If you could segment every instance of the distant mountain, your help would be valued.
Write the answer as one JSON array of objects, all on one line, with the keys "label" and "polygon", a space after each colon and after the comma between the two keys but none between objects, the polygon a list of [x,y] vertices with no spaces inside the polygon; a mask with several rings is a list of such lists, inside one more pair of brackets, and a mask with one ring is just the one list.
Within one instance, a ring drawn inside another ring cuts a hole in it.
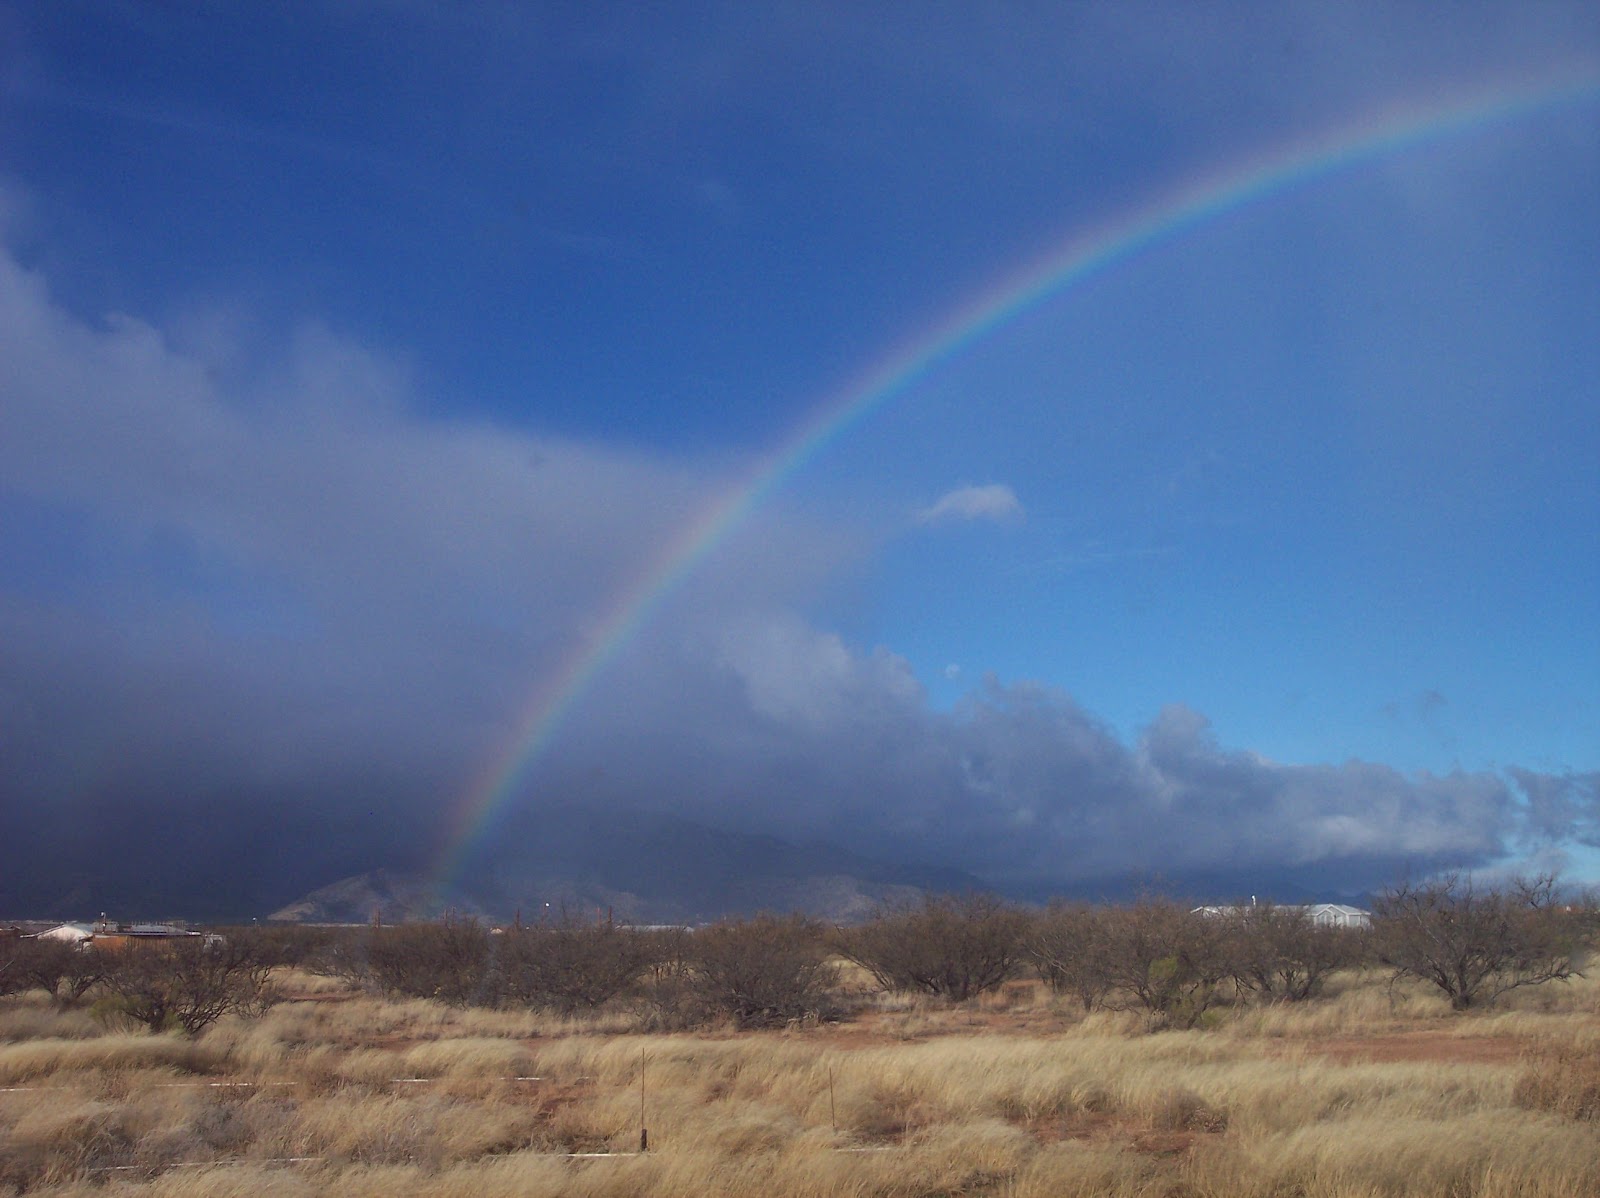
[{"label": "distant mountain", "polygon": [[543,811],[536,820],[497,839],[493,853],[465,878],[441,890],[415,876],[382,870],[342,879],[272,913],[271,919],[299,922],[365,922],[376,914],[384,921],[435,917],[447,909],[506,921],[518,914],[531,921],[557,910],[610,915],[633,922],[694,923],[764,910],[804,912],[843,923],[863,918],[882,903],[915,899],[923,893],[984,889],[983,881],[957,870],[885,863],[827,844],[795,845],[775,837],[722,831],[673,816],[637,811],[594,811],[574,807]]},{"label": "distant mountain", "polygon": [[314,890],[298,900],[270,913],[269,920],[304,923],[358,923],[376,919],[385,923],[433,917],[443,913],[444,908],[425,881],[418,877],[382,869],[339,880]]}]

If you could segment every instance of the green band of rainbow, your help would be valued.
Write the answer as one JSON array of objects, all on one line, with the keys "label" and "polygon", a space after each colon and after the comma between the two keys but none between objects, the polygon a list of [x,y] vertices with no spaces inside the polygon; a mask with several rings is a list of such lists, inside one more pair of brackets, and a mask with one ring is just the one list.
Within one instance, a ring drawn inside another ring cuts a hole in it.
[{"label": "green band of rainbow", "polygon": [[506,747],[463,793],[452,814],[450,834],[433,876],[441,889],[453,883],[470,851],[488,835],[530,764],[540,757],[573,704],[685,578],[755,509],[826,447],[938,367],[1041,302],[1153,247],[1231,213],[1347,170],[1481,128],[1513,122],[1545,110],[1592,100],[1600,93],[1600,72],[1592,68],[1565,77],[1395,113],[1272,154],[1190,184],[1093,231],[1076,233],[1048,255],[966,302],[933,328],[901,344],[819,406],[790,437],[687,526],[617,596],[561,669],[539,681]]}]

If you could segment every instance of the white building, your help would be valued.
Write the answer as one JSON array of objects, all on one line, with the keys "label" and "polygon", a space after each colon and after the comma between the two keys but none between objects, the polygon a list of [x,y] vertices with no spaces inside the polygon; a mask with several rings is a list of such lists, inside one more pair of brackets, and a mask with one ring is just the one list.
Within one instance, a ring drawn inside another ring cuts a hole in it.
[{"label": "white building", "polygon": [[[1306,912],[1314,925],[1350,929],[1361,929],[1370,926],[1371,917],[1369,912],[1349,905],[1329,903],[1303,905],[1274,905],[1275,910]],[[1194,908],[1193,913],[1216,918],[1246,915],[1254,906],[1253,902],[1250,906],[1232,906],[1210,905]]]},{"label": "white building", "polygon": [[1370,912],[1348,905],[1329,903],[1321,903],[1305,907],[1313,922],[1320,926],[1326,926],[1355,929],[1369,927],[1371,920]]},{"label": "white building", "polygon": [[65,942],[71,944],[82,944],[87,942],[93,937],[93,928],[88,924],[84,923],[68,922],[37,934],[37,939]]}]

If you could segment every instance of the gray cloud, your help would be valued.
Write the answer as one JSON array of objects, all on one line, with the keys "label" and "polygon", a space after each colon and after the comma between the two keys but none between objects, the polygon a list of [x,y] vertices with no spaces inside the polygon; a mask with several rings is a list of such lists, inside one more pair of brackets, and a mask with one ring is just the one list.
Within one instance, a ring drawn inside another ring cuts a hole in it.
[{"label": "gray cloud", "polygon": [[[613,752],[602,789],[607,800],[654,800],[717,822],[803,839],[833,839],[889,859],[926,860],[971,870],[998,883],[1031,891],[1140,875],[1316,876],[1355,889],[1444,864],[1482,865],[1519,843],[1526,829],[1523,804],[1505,780],[1492,773],[1406,774],[1381,764],[1289,765],[1220,745],[1204,716],[1180,705],[1167,708],[1133,743],[1126,743],[1060,689],[988,679],[949,713],[931,708],[908,663],[885,648],[860,653],[791,613],[748,614],[734,629],[703,629],[655,684],[672,691],[675,710],[614,717],[605,735],[617,745],[652,745],[631,764]],[[597,741],[555,755],[545,789],[560,791],[603,746]],[[654,689],[631,683],[626,672],[605,689],[613,703]]]},{"label": "gray cloud", "polygon": [[1510,766],[1507,771],[1523,795],[1531,831],[1536,839],[1547,843],[1574,840],[1589,846],[1600,848],[1600,771],[1548,773]]},{"label": "gray cloud", "polygon": [[[14,881],[117,865],[88,860],[76,838],[115,811],[138,825],[119,855],[162,858],[177,812],[194,818],[215,859],[265,851],[259,826],[291,808],[352,838],[346,858],[409,835],[413,852],[437,843],[441,816],[508,741],[540,684],[591,642],[599,615],[659,566],[663,547],[742,477],[742,462],[662,457],[494,427],[423,419],[401,366],[316,326],[292,334],[267,370],[246,371],[184,352],[160,329],[125,315],[89,323],[54,302],[41,276],[0,252],[0,784],[9,814],[33,829],[27,861],[3,872]],[[687,581],[677,602],[707,620],[728,608],[808,591],[856,550],[851,533],[766,510]],[[293,876],[300,849],[293,844],[280,863]],[[305,844],[319,834],[295,822]]]},{"label": "gray cloud", "polygon": [[[348,871],[436,854],[449,808],[511,741],[537,687],[579,652],[615,595],[643,579],[678,531],[738,477],[737,463],[669,459],[483,425],[423,419],[401,366],[321,328],[290,336],[275,368],[224,385],[230,371],[179,350],[162,330],[125,315],[88,323],[53,301],[41,277],[0,253],[0,631],[0,783],[10,820],[31,830],[3,848],[8,904],[42,894],[106,895],[106,885],[145,885],[178,905],[206,892],[255,910]],[[886,858],[954,864],[1006,885],[1038,887],[1141,871],[1333,870],[1351,886],[1385,880],[1400,866],[1491,861],[1525,832],[1595,838],[1595,780],[1514,771],[1517,794],[1496,774],[1407,775],[1378,764],[1287,766],[1220,745],[1201,714],[1172,706],[1129,745],[1058,689],[988,679],[951,712],[933,709],[909,663],[886,647],[862,652],[800,612],[857,551],[851,531],[769,511],[719,550],[576,702],[553,745],[520,780],[525,799],[625,803],[800,838],[828,838]],[[956,491],[940,503],[986,516],[1016,504],[1007,488]]]}]

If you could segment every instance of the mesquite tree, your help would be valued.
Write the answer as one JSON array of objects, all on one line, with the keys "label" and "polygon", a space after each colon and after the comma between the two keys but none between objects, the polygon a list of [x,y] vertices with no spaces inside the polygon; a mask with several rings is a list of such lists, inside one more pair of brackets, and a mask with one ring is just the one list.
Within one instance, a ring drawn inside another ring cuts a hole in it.
[{"label": "mesquite tree", "polygon": [[492,1001],[494,953],[490,930],[475,919],[448,918],[435,923],[411,923],[373,928],[366,941],[365,965],[373,982],[387,993],[434,999],[457,1007]]},{"label": "mesquite tree", "polygon": [[1358,962],[1364,938],[1360,931],[1317,924],[1305,907],[1285,907],[1265,902],[1240,909],[1223,918],[1232,939],[1230,954],[1237,983],[1268,1002],[1298,1002],[1317,995],[1332,972]]},{"label": "mesquite tree", "polygon": [[526,1006],[550,1008],[566,1013],[598,1007],[628,990],[653,963],[658,944],[655,937],[604,921],[587,921],[565,913],[553,923],[507,929],[499,939],[499,986],[505,1000]]},{"label": "mesquite tree", "polygon": [[695,990],[708,1007],[728,1016],[741,1028],[776,1026],[828,1014],[836,1004],[837,971],[827,960],[827,947],[821,927],[799,915],[782,918],[764,915],[748,920],[725,921],[694,932],[688,943]]},{"label": "mesquite tree", "polygon": [[1114,909],[1105,913],[1109,978],[1118,1005],[1142,1007],[1148,1012],[1152,1027],[1196,1027],[1209,1008],[1223,997],[1222,985],[1234,972],[1229,933],[1222,921],[1167,900],[1146,898],[1129,908]]},{"label": "mesquite tree", "polygon": [[1077,997],[1087,1012],[1102,1005],[1112,985],[1111,941],[1108,912],[1083,903],[1056,903],[1036,918],[1025,944],[1025,955],[1045,982],[1057,993],[1069,993]]},{"label": "mesquite tree", "polygon": [[8,937],[0,951],[0,993],[37,989],[45,990],[57,1007],[73,1006],[106,976],[108,960],[106,954],[87,945],[35,937]]},{"label": "mesquite tree", "polygon": [[258,1014],[266,1000],[270,965],[258,945],[248,936],[227,937],[196,936],[175,940],[157,940],[114,949],[91,949],[104,954],[108,964],[105,982],[123,1013],[154,1031],[180,1030],[193,1035],[228,1013]]},{"label": "mesquite tree", "polygon": [[1582,947],[1583,923],[1576,913],[1557,900],[1556,876],[1549,874],[1514,881],[1506,888],[1482,888],[1468,876],[1452,873],[1427,882],[1402,884],[1386,891],[1374,904],[1373,940],[1377,957],[1399,976],[1413,976],[1439,987],[1456,1011],[1491,1002],[1512,989],[1582,975],[1573,960]]},{"label": "mesquite tree", "polygon": [[1014,975],[1024,956],[1031,920],[1027,914],[993,895],[971,894],[963,896],[927,896],[919,906],[892,908],[860,927],[841,930],[836,943],[841,954],[869,971],[886,990],[919,991],[961,1002],[999,986]]}]

